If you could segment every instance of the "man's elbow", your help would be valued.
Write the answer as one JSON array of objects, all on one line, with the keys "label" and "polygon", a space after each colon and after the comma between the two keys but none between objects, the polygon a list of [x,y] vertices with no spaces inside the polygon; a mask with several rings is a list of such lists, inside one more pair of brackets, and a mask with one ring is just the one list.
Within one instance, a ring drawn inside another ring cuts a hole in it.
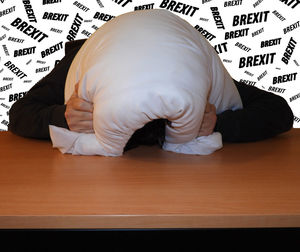
[{"label": "man's elbow", "polygon": [[17,114],[16,103],[14,103],[10,109],[9,112],[9,121],[8,130],[13,133],[18,135],[17,126],[18,125],[17,120]]},{"label": "man's elbow", "polygon": [[293,112],[292,111],[286,100],[282,97],[278,96],[277,103],[275,104],[277,104],[276,108],[278,108],[278,116],[281,122],[280,126],[278,130],[281,131],[278,133],[282,133],[288,131],[292,128],[293,128],[294,118]]}]

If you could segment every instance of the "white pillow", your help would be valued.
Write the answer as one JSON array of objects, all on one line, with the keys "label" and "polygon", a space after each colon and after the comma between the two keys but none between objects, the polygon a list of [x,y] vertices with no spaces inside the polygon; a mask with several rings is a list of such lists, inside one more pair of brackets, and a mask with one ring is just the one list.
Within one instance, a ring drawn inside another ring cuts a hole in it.
[{"label": "white pillow", "polygon": [[71,132],[61,128],[50,126],[50,132],[54,148],[58,147],[63,153],[94,155],[117,156],[122,155],[124,147],[133,133],[150,121],[159,118],[167,118],[172,125],[166,125],[166,135],[164,149],[183,153],[208,154],[222,147],[221,136],[216,140],[212,140],[212,149],[205,152],[205,145],[198,150],[186,151],[186,146],[192,142],[192,146],[203,145],[197,136],[202,120],[207,101],[215,105],[218,113],[228,109],[237,109],[242,107],[240,96],[230,76],[224,67],[215,51],[202,35],[187,22],[171,12],[164,10],[156,10],[137,11],[124,14],[113,19],[102,26],[85,42],[73,61],[68,73],[65,88],[65,102],[69,99],[73,92],[75,84],[79,81],[79,97],[94,103],[93,123],[95,134],[87,134]]}]

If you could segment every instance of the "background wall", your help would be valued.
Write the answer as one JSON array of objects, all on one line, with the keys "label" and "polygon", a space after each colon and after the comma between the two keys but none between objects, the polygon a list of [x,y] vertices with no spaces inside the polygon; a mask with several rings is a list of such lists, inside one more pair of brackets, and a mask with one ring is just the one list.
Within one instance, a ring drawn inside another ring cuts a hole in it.
[{"label": "background wall", "polygon": [[185,19],[208,39],[211,44],[216,50],[232,77],[264,90],[275,93],[285,98],[294,112],[294,127],[300,128],[300,48],[300,0],[239,0],[235,1],[199,0],[181,0],[177,1],[163,0],[84,0],[77,1],[69,0],[37,0],[33,1],[9,0],[0,0],[0,130],[7,130],[9,109],[16,100],[24,96],[33,85],[52,70],[57,62],[64,56],[64,43],[75,38],[76,39],[88,38],[96,29],[115,16],[138,9],[153,8],[160,8],[167,9]]}]

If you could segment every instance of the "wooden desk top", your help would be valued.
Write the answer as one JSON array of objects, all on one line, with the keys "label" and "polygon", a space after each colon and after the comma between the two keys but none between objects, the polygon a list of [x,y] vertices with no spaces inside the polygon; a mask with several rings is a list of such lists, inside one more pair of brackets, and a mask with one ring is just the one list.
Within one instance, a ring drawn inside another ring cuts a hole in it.
[{"label": "wooden desk top", "polygon": [[0,228],[212,228],[235,227],[300,227],[300,129],[295,129],[271,139],[255,143],[235,144],[224,143],[224,148],[208,156],[195,156],[171,153],[155,147],[143,146],[127,152],[121,157],[81,156],[63,155],[47,141],[21,138],[8,132],[0,132]]}]

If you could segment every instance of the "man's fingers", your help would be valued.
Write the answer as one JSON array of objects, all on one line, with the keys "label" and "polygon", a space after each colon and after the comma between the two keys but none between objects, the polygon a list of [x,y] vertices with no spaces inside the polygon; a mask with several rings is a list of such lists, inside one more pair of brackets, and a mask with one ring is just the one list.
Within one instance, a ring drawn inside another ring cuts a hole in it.
[{"label": "man's fingers", "polygon": [[93,111],[93,104],[83,100],[81,100],[80,105],[82,111],[84,111],[92,113]]},{"label": "man's fingers", "polygon": [[210,109],[210,105],[211,104],[207,103],[205,109],[205,113],[208,113],[209,112],[211,108]]},{"label": "man's fingers", "polygon": [[[82,133],[93,132],[94,132],[93,127],[93,121],[91,120],[76,120],[74,116],[73,116],[72,120],[69,121],[68,125],[70,130],[73,131]],[[67,120],[68,122],[68,119]]]},{"label": "man's fingers", "polygon": [[75,85],[75,92],[78,96],[78,89],[79,85],[78,81]]},{"label": "man's fingers", "polygon": [[78,89],[79,83],[76,83],[74,91],[72,95],[68,101],[67,104],[68,108],[69,107],[73,110],[78,110],[80,111],[91,112],[92,114],[93,110],[93,104],[78,97]]},{"label": "man's fingers", "polygon": [[216,111],[216,109],[214,105],[209,103],[207,103],[205,109],[205,113],[214,112]]},{"label": "man's fingers", "polygon": [[93,104],[86,101],[82,99],[78,98],[74,98],[74,100],[72,102],[73,109],[76,110],[88,112],[92,113],[93,111]]},{"label": "man's fingers", "polygon": [[211,107],[214,114],[216,114],[216,107],[212,104],[211,103]]},{"label": "man's fingers", "polygon": [[72,100],[70,99],[74,98],[78,97],[78,87],[79,83],[78,82],[75,86],[75,88],[69,100]]},{"label": "man's fingers", "polygon": [[84,112],[76,110],[70,109],[72,110],[66,110],[65,115],[65,116],[68,120],[72,119],[75,123],[82,121],[92,121],[93,119],[93,113],[89,112]]},{"label": "man's fingers", "polygon": [[79,122],[84,121],[92,121],[93,119],[93,113],[88,112],[76,111],[76,110],[72,112],[73,119]]},{"label": "man's fingers", "polygon": [[198,136],[207,136],[213,133],[214,128],[216,123],[216,109],[214,105],[212,104],[207,103],[206,107],[205,108],[205,113],[204,113],[201,126],[199,130]]}]

